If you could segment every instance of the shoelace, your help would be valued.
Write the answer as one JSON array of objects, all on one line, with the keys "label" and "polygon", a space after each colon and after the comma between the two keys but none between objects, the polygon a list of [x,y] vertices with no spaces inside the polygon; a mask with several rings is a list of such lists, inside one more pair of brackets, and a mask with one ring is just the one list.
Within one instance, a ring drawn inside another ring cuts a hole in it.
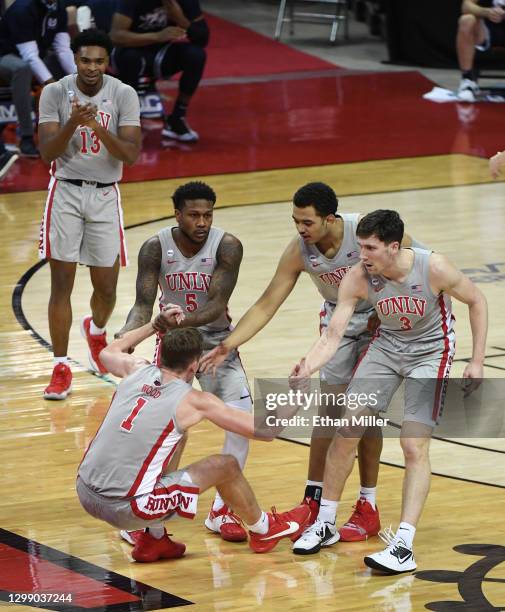
[{"label": "shoelace", "polygon": [[[242,525],[243,523],[242,519],[237,515],[230,509],[229,509],[227,513],[223,515],[221,520],[222,524],[228,523],[228,524],[232,522],[239,525]],[[229,518],[232,521],[228,520],[225,520]]]},{"label": "shoelace", "polygon": [[89,343],[93,349],[101,350],[106,347],[106,341],[105,334],[97,335],[92,335],[90,334],[88,338],[89,338]]},{"label": "shoelace", "polygon": [[389,546],[392,546],[395,542],[395,534],[392,530],[391,525],[390,526],[384,529],[385,530],[380,530],[378,534],[381,539]]}]

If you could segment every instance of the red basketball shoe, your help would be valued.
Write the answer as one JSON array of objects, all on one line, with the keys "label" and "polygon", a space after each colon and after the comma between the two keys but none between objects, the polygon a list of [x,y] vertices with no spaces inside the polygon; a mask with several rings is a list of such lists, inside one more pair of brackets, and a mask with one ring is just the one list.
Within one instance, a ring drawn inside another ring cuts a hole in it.
[{"label": "red basketball shoe", "polygon": [[242,525],[240,518],[233,513],[225,504],[224,506],[217,511],[211,509],[207,518],[205,521],[205,526],[210,530],[221,535],[222,539],[228,541],[239,542],[247,540],[247,534]]},{"label": "red basketball shoe", "polygon": [[377,535],[381,527],[379,513],[377,506],[375,509],[364,498],[360,498],[354,507],[354,511],[349,519],[339,530],[340,540],[345,542],[362,541]]},{"label": "red basketball shoe", "polygon": [[72,387],[72,373],[70,367],[63,363],[59,363],[54,366],[51,381],[44,391],[44,398],[52,400],[63,400],[71,393]]},{"label": "red basketball shoe", "polygon": [[130,544],[135,545],[138,541],[141,535],[142,534],[143,534],[145,530],[143,529],[139,529],[141,530],[126,531],[128,530],[121,530],[119,533],[120,537]]},{"label": "red basketball shoe", "polygon": [[293,542],[296,541],[303,531],[314,522],[318,515],[319,510],[319,506],[316,501],[311,498],[307,497],[297,506],[292,510],[282,514],[289,516],[289,520],[294,520],[300,524],[300,529],[290,537]]},{"label": "red basketball shoe", "polygon": [[[185,544],[173,541],[169,538],[166,532],[160,540],[150,535],[148,531],[142,531],[137,537],[135,534],[135,544],[131,554],[134,560],[138,562],[147,563],[158,561],[160,559],[173,559],[182,557],[186,549]],[[136,534],[135,530],[133,533]]]},{"label": "red basketball shoe", "polygon": [[108,371],[103,365],[100,360],[99,357],[100,352],[107,346],[106,333],[98,335],[92,335],[90,332],[90,326],[93,315],[89,315],[84,317],[81,323],[81,335],[86,339],[88,346],[88,356],[91,367],[95,372],[103,374],[107,373]]},{"label": "red basketball shoe", "polygon": [[303,525],[307,522],[310,512],[308,505],[303,504],[288,512],[277,514],[274,507],[271,513],[267,513],[269,524],[268,532],[264,534],[249,532],[249,545],[252,550],[257,553],[263,553],[268,552],[273,549],[282,538],[287,537],[291,538],[294,534],[298,534],[305,529]]}]

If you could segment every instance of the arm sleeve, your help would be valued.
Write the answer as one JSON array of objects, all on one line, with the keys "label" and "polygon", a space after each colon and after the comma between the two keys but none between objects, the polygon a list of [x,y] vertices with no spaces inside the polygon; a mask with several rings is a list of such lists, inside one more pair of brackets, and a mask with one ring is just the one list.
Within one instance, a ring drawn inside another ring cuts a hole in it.
[{"label": "arm sleeve", "polygon": [[125,126],[140,126],[140,111],[138,95],[132,87],[127,85],[123,85],[123,90],[121,94],[119,105],[120,111],[120,115],[118,123],[118,127]]},{"label": "arm sleeve", "polygon": [[23,60],[29,63],[31,70],[39,82],[43,83],[52,78],[53,76],[39,56],[39,51],[36,40],[15,44]]},{"label": "arm sleeve", "polygon": [[76,66],[75,66],[73,54],[70,48],[70,35],[66,32],[58,32],[55,36],[53,45],[61,66],[66,74],[72,74],[76,72]]},{"label": "arm sleeve", "polygon": [[53,122],[60,122],[60,118],[58,110],[58,83],[53,83],[44,87],[41,94],[39,104],[39,124]]}]

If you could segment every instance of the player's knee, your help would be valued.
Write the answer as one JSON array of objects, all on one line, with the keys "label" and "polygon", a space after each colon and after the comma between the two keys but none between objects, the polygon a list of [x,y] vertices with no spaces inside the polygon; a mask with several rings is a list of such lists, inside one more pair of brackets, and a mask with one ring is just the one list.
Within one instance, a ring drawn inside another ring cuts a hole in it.
[{"label": "player's knee", "polygon": [[474,15],[466,14],[460,17],[458,23],[458,32],[465,35],[472,34],[478,24],[478,19]]},{"label": "player's knee", "polygon": [[185,50],[184,62],[187,68],[195,70],[200,70],[204,65],[206,61],[207,54],[204,48],[194,45],[188,45]]},{"label": "player's knee", "polygon": [[422,438],[401,438],[400,441],[406,463],[414,463],[422,460],[428,455],[428,441]]},{"label": "player's knee", "polygon": [[240,466],[237,460],[234,456],[230,455],[221,455],[222,463],[223,467],[225,471],[230,478],[234,476],[241,471]]}]

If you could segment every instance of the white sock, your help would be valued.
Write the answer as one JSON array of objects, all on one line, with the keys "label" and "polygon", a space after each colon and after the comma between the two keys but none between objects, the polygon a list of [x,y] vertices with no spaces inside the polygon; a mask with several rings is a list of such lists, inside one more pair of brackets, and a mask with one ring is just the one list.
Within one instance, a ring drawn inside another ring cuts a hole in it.
[{"label": "white sock", "polygon": [[376,507],[376,487],[368,487],[360,486],[359,498],[365,498],[366,500],[372,507],[374,510]]},{"label": "white sock", "polygon": [[395,537],[401,537],[404,541],[407,547],[411,549],[413,545],[413,541],[416,531],[416,527],[410,524],[405,522],[401,522],[397,531]]},{"label": "white sock", "polygon": [[106,330],[105,326],[104,328],[98,328],[95,324],[93,320],[94,319],[91,319],[90,326],[90,334],[93,335],[99,335],[104,334]]},{"label": "white sock", "polygon": [[216,495],[213,503],[212,510],[216,512],[220,510],[225,504],[224,500],[222,498],[218,492],[216,492]]},{"label": "white sock", "polygon": [[148,527],[148,531],[150,535],[157,539],[162,539],[165,534],[165,529],[163,524],[161,523],[155,523],[157,524],[153,524]]},{"label": "white sock", "polygon": [[263,511],[262,511],[260,519],[252,525],[247,525],[249,531],[260,534],[267,534],[269,526],[269,522],[267,514]]},{"label": "white sock", "polygon": [[68,365],[68,357],[66,356],[62,356],[64,357],[54,357],[53,360],[53,364],[54,366],[59,364],[62,363],[66,365]]},{"label": "white sock", "polygon": [[322,498],[321,497],[321,501],[318,516],[319,520],[333,524],[336,522],[336,517],[338,502]]}]

